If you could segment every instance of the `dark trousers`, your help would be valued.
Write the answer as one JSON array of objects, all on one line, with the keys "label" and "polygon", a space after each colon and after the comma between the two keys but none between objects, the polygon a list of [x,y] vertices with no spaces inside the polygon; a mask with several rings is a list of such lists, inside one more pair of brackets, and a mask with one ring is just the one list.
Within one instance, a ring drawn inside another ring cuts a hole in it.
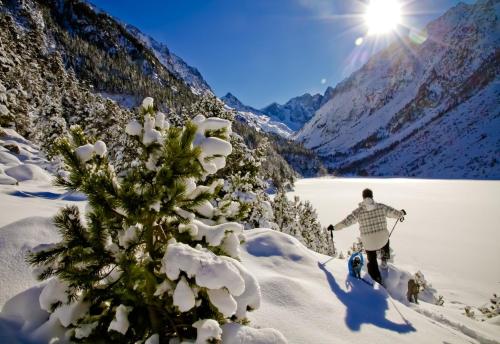
[{"label": "dark trousers", "polygon": [[[367,266],[369,275],[370,275],[373,280],[379,283],[383,282],[382,281],[381,275],[379,269],[377,259],[377,250],[372,251],[366,250],[367,257],[368,261]],[[382,259],[387,260],[390,258],[390,252],[389,241],[380,249],[382,252]]]}]

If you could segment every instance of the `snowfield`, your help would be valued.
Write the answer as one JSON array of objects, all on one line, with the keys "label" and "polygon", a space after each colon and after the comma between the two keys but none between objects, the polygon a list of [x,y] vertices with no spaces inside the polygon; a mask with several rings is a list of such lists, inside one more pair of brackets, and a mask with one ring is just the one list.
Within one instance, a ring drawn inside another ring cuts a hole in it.
[{"label": "snowfield", "polygon": [[[421,301],[419,306],[410,304],[397,293],[397,285],[406,284],[408,273],[391,266],[389,273],[389,293],[383,288],[370,286],[349,276],[345,260],[335,259],[323,265],[330,258],[308,250],[295,239],[285,234],[265,229],[256,229],[247,232],[247,239],[242,257],[243,264],[256,275],[260,283],[263,297],[261,308],[250,314],[253,325],[277,328],[283,333],[290,343],[423,343],[497,343],[500,336],[500,326],[470,319],[452,307],[443,307]],[[364,271],[364,278],[370,280],[369,276]]]},{"label": "snowfield", "polygon": [[[479,306],[487,301],[494,293],[500,293],[500,270],[497,265],[500,260],[500,181],[471,181],[404,179],[328,178],[298,180],[293,194],[310,201],[317,210],[320,221],[323,226],[334,225],[345,218],[362,201],[361,193],[364,188],[373,189],[375,201],[389,205],[397,209],[405,209],[408,214],[403,222],[398,224],[390,239],[395,255],[395,263],[399,267],[412,272],[422,271],[426,277],[444,297],[445,301],[463,303],[472,306]],[[357,225],[333,233],[337,249],[345,253],[359,235]],[[392,228],[395,220],[389,219],[387,224]]]},{"label": "snowfield", "polygon": [[[500,257],[498,246],[500,235],[498,231],[500,182],[490,182],[394,179],[344,179],[324,178],[299,180],[294,193],[314,203],[323,226],[342,220],[359,202],[361,190],[367,186],[373,189],[376,200],[408,211],[407,221],[398,225],[391,240],[396,253],[395,262],[385,274],[387,289],[369,285],[348,275],[347,261],[318,254],[309,250],[293,237],[270,229],[256,229],[243,232],[247,240],[241,248],[241,260],[244,267],[258,279],[262,296],[260,308],[249,314],[252,326],[259,328],[274,328],[280,331],[290,343],[500,343],[500,316],[486,321],[477,308],[487,303],[492,294],[500,291],[500,271],[496,266]],[[44,299],[41,286],[33,277],[32,270],[24,261],[26,252],[39,245],[52,243],[61,240],[51,220],[61,206],[74,203],[83,210],[86,206],[85,197],[51,186],[50,173],[43,169],[51,167],[38,154],[37,147],[9,132],[0,143],[14,142],[20,149],[18,154],[2,147],[2,171],[16,166],[16,171],[26,171],[25,166],[31,164],[30,173],[11,173],[16,185],[0,185],[0,330],[0,343],[32,343],[49,342],[54,336],[64,341],[64,330],[54,317],[47,321],[49,314],[43,310]],[[407,280],[420,269],[432,286],[420,294],[420,305],[409,304],[405,299]],[[241,331],[238,339],[243,344],[247,338],[265,338],[266,342],[283,343],[282,337],[271,330],[255,332]],[[337,248],[345,253],[358,234],[354,227],[334,234]],[[464,306],[471,306],[476,313],[476,320],[464,316]],[[223,339],[241,328],[225,326]],[[444,296],[444,307],[433,304],[439,294]],[[362,274],[369,283],[370,278],[364,270]],[[10,179],[5,178],[6,184],[12,184]]]}]

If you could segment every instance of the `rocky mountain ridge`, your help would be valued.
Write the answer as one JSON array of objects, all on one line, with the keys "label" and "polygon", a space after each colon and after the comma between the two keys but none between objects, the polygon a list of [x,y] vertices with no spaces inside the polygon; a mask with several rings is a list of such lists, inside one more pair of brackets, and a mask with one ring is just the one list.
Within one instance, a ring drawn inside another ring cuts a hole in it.
[{"label": "rocky mountain ridge", "polygon": [[[331,170],[341,174],[356,174],[449,178],[500,178],[500,167],[496,158],[500,147],[499,98],[500,46],[500,1],[481,0],[472,5],[460,3],[429,24],[422,33],[404,38],[374,56],[360,69],[335,87],[330,97],[316,112],[314,117],[295,135],[296,139],[319,154]],[[462,154],[464,142],[482,141],[472,150],[468,150],[466,161],[458,162],[464,159]],[[457,124],[443,131],[444,122]],[[464,116],[463,109],[468,109],[473,112]],[[397,155],[399,163],[391,165]],[[418,143],[420,149],[409,149]],[[496,129],[492,132],[486,129],[492,127]]]}]

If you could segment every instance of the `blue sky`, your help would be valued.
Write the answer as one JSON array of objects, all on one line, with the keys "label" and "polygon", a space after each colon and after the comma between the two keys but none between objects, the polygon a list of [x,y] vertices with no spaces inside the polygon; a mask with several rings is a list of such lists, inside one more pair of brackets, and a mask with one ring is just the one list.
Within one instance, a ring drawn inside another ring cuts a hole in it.
[{"label": "blue sky", "polygon": [[[327,86],[334,86],[361,65],[373,51],[382,46],[391,37],[379,37],[378,42],[373,38],[365,39],[365,43],[359,46],[354,43],[358,37],[366,36],[366,28],[358,15],[364,10],[363,1],[353,0],[151,0],[147,1],[127,0],[90,0],[95,5],[123,21],[132,24],[157,40],[166,43],[171,50],[199,70],[219,97],[230,91],[246,104],[259,108],[274,102],[283,103],[291,98],[306,93],[323,93]],[[422,27],[428,22],[459,2],[455,0],[407,0],[403,8],[405,14],[405,24],[414,27]]]}]

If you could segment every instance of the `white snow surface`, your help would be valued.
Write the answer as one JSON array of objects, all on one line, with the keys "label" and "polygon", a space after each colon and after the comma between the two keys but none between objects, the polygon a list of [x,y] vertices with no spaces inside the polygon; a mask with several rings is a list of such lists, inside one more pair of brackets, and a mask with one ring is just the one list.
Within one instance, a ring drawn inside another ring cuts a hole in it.
[{"label": "white snow surface", "polygon": [[[249,314],[253,326],[271,327],[280,331],[290,343],[403,343],[499,343],[500,327],[468,318],[463,314],[463,307],[452,303],[443,307],[421,300],[419,305],[410,304],[389,286],[389,291],[376,285],[374,287],[348,276],[347,261],[342,259],[334,259],[323,265],[329,258],[306,249],[299,241],[285,234],[265,229],[255,229],[247,232],[246,237],[245,251],[242,255],[242,262],[258,278],[262,291],[262,306],[257,310]],[[395,285],[406,284],[407,280],[401,281],[408,273],[390,264],[389,277],[385,276],[390,286]],[[361,275],[368,281],[372,281],[364,270]]]},{"label": "white snow surface", "polygon": [[259,344],[285,344],[288,342],[283,335],[277,330],[269,328],[257,329],[235,323],[229,323],[222,326],[222,342],[225,344],[248,344],[252,343]]},{"label": "white snow surface", "polygon": [[[0,159],[0,306],[16,294],[36,284],[36,280],[32,273],[32,269],[25,263],[25,256],[28,251],[42,244],[52,244],[60,241],[60,237],[52,222],[52,218],[61,207],[70,204],[79,205],[83,210],[85,197],[79,194],[67,193],[62,189],[51,186],[53,178],[47,170],[54,171],[54,166],[47,161],[36,146],[11,129],[0,128],[0,151],[6,159]],[[16,146],[20,153],[13,152],[3,147],[7,145]],[[12,179],[14,183],[4,183],[8,178]],[[10,177],[2,172],[10,173]]]},{"label": "white snow surface", "polygon": [[37,165],[29,164],[21,164],[17,166],[10,167],[4,170],[5,174],[10,177],[15,179],[19,182],[26,181],[41,181],[49,183],[51,182],[51,176],[45,171]]},{"label": "white snow surface", "polygon": [[[197,132],[194,144],[200,148],[201,152],[198,159],[205,171],[205,175],[214,174],[225,166],[226,162],[225,158],[232,152],[232,146],[229,142],[228,138],[232,131],[230,121],[214,117],[206,118],[202,115],[198,115],[193,119],[193,123],[197,125]],[[222,129],[226,129],[225,140],[217,137],[206,136],[210,130],[220,130]]]},{"label": "white snow surface", "polygon": [[211,289],[227,288],[234,296],[240,295],[244,292],[245,288],[244,280],[241,275],[234,262],[229,262],[224,260],[210,251],[194,248],[186,244],[180,243],[173,243],[168,245],[165,255],[162,261],[162,269],[170,280],[177,280],[181,271],[185,272],[189,277],[195,277],[197,285]]},{"label": "white snow surface", "polygon": [[173,304],[178,307],[180,312],[186,312],[193,308],[196,302],[194,293],[184,276],[182,276],[179,281],[174,291],[173,298]]},{"label": "white snow surface", "polygon": [[50,311],[52,305],[57,302],[68,303],[68,298],[67,289],[68,285],[56,278],[52,278],[44,287],[40,294],[39,301],[41,309],[46,311]]},{"label": "white snow surface", "polygon": [[129,325],[128,316],[129,312],[130,314],[131,308],[126,306],[122,304],[120,304],[116,309],[115,317],[111,322],[109,326],[108,331],[109,331],[113,330],[118,332],[124,334],[127,332]]},{"label": "white snow surface", "polygon": [[153,334],[152,336],[148,338],[145,342],[145,344],[159,344],[159,335],[157,334]]},{"label": "white snow surface", "polygon": [[87,143],[87,144],[80,146],[75,149],[75,153],[79,160],[83,163],[89,161],[92,157],[95,151],[94,145]]},{"label": "white snow surface", "polygon": [[0,185],[14,185],[20,182],[29,183],[34,182],[37,184],[51,184],[52,180],[52,176],[48,172],[55,172],[54,165],[47,161],[43,155],[39,150],[39,147],[30,142],[20,135],[14,130],[0,127]]},{"label": "white snow surface", "polygon": [[222,289],[209,289],[207,292],[211,303],[226,317],[230,317],[235,313],[237,308],[237,304],[233,296],[225,289],[221,288]]},{"label": "white snow surface", "polygon": [[[249,316],[253,329],[234,324],[223,326],[223,343],[284,343],[285,339],[268,327],[279,330],[289,343],[500,343],[500,325],[497,318],[484,322],[464,316],[465,305],[476,309],[487,302],[500,286],[500,272],[495,265],[499,260],[500,234],[498,230],[500,181],[462,181],[395,179],[353,179],[325,178],[300,180],[296,184],[296,194],[314,205],[324,226],[340,220],[358,205],[362,189],[369,186],[374,192],[375,200],[408,211],[405,222],[399,224],[390,241],[396,254],[395,261],[384,274],[388,290],[370,286],[348,276],[346,260],[336,258],[323,265],[330,258],[308,250],[297,240],[285,234],[267,229],[256,229],[243,232],[245,243],[241,248],[241,263],[229,257],[215,258],[210,253],[176,244],[171,244],[176,250],[166,252],[178,257],[169,260],[176,266],[167,270],[171,278],[179,277],[180,270],[197,279],[198,284],[213,290],[227,289],[237,303],[236,317]],[[74,322],[84,304],[71,305],[52,316],[40,308],[40,296],[47,283],[38,284],[24,260],[25,253],[36,246],[50,244],[61,240],[51,219],[62,205],[73,204],[85,208],[85,197],[67,194],[41,180],[30,180],[14,185],[0,185],[0,338],[1,343],[22,343],[49,342],[53,337],[65,342],[65,331],[60,322]],[[421,270],[433,287],[421,294],[419,305],[409,304],[405,299],[405,286],[409,277]],[[357,228],[353,227],[334,234],[337,249],[345,251],[357,237]],[[217,295],[213,300],[229,312],[230,301]],[[444,296],[444,306],[433,305],[433,299],[440,294]],[[117,321],[125,326],[124,316],[117,311]],[[163,292],[175,289],[175,285],[163,287]],[[212,266],[213,262],[224,267],[223,271]],[[79,335],[84,336],[88,329],[81,328]],[[370,282],[369,276],[364,270],[361,274]],[[246,314],[246,307],[257,309]]]},{"label": "white snow surface", "polygon": [[107,147],[105,143],[103,141],[99,140],[95,142],[94,147],[94,151],[98,156],[102,157],[106,155],[107,151]]},{"label": "white snow surface", "polygon": [[143,99],[141,106],[142,108],[147,109],[154,106],[154,99],[151,97],[147,97]]},{"label": "white snow surface", "polygon": [[138,96],[129,95],[125,94],[110,93],[106,92],[99,92],[98,94],[104,98],[106,98],[116,103],[122,107],[127,109],[131,109],[138,106],[139,105],[141,100]]},{"label": "white snow surface", "polygon": [[[322,226],[338,223],[353,211],[362,200],[361,195],[363,188],[369,188],[373,190],[375,201],[389,205],[397,209],[405,209],[408,214],[403,222],[398,224],[390,239],[397,266],[413,273],[421,270],[448,302],[456,302],[473,306],[478,306],[500,291],[500,269],[492,268],[492,262],[500,262],[500,232],[498,228],[500,221],[500,181],[464,181],[409,179],[332,178],[300,179],[296,184],[296,189],[290,196],[296,195],[305,200],[309,200],[316,209]],[[333,234],[337,249],[345,253],[359,235],[358,224]],[[394,220],[388,220],[389,230],[394,224]]]},{"label": "white snow surface", "polygon": [[133,119],[127,124],[126,129],[125,128],[127,134],[133,136],[139,136],[142,132],[142,126],[137,120]]},{"label": "white snow surface", "polygon": [[197,335],[196,344],[204,344],[208,342],[208,340],[217,339],[221,339],[222,330],[219,325],[218,322],[212,319],[205,319],[196,321],[193,325],[197,330]]}]

